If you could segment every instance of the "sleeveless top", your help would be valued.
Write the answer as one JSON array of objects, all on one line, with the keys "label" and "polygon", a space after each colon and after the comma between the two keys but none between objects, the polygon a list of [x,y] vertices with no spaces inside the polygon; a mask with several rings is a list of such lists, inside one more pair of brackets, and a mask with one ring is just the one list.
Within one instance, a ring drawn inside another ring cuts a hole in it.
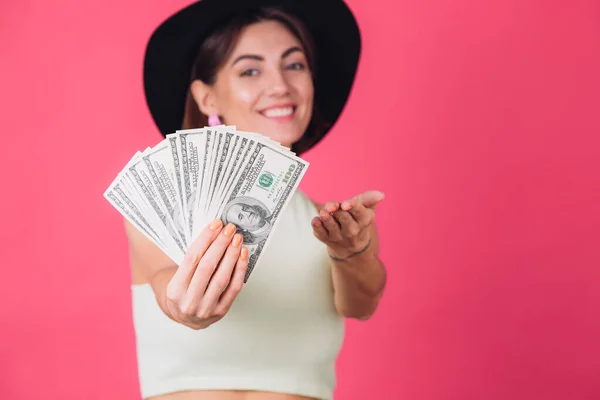
[{"label": "sleeveless top", "polygon": [[269,243],[240,293],[224,318],[203,330],[194,330],[169,319],[158,306],[154,293],[149,284],[132,284],[133,323],[135,329],[140,390],[143,398],[185,390],[254,390],[286,393],[331,400],[336,382],[335,363],[343,342],[344,330],[343,318],[337,314],[334,304],[330,261],[324,244],[314,237],[310,221],[318,213],[312,202],[298,189],[280,216]]}]

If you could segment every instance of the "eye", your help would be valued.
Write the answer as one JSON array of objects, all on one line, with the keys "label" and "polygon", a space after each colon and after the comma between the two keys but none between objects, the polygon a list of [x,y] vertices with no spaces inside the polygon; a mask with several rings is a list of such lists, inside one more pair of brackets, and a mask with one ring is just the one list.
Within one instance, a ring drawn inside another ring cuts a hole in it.
[{"label": "eye", "polygon": [[246,76],[255,76],[258,74],[258,70],[256,69],[246,69],[239,75],[243,77]]},{"label": "eye", "polygon": [[241,221],[245,220],[244,219],[244,216],[241,212],[238,216],[238,220]]},{"label": "eye", "polygon": [[305,67],[303,63],[299,62],[289,64],[286,68],[288,69],[295,70],[301,70],[305,69]]}]

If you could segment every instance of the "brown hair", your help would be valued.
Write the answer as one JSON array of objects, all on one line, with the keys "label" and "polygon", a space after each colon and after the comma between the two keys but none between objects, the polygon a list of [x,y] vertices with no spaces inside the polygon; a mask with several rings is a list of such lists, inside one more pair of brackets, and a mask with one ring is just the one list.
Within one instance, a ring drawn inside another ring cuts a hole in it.
[{"label": "brown hair", "polygon": [[[220,26],[203,42],[198,50],[191,73],[191,81],[198,79],[208,85],[214,84],[218,71],[230,56],[238,40],[243,28],[254,23],[270,20],[280,22],[298,38],[304,50],[312,75],[313,83],[316,83],[316,73],[315,48],[308,30],[300,20],[286,12],[275,8],[263,8],[261,9],[239,13]],[[312,118],[306,131],[299,141],[293,144],[292,150],[299,154],[309,149],[321,135],[321,133],[326,127],[319,117],[315,100],[313,107]],[[201,112],[189,89],[188,90],[185,107],[182,129],[201,128],[208,125],[208,117]]]}]

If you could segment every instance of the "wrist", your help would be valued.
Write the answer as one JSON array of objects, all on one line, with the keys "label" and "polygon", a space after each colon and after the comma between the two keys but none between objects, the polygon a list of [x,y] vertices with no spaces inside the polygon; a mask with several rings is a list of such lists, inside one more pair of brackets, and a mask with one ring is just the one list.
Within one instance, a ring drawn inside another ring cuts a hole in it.
[{"label": "wrist", "polygon": [[353,259],[358,257],[362,257],[366,254],[368,254],[368,252],[371,247],[371,241],[370,237],[367,243],[357,249],[343,249],[345,248],[337,249],[333,249],[330,247],[328,247],[328,254],[331,259],[335,261],[341,262],[345,262]]},{"label": "wrist", "polygon": [[175,321],[174,315],[167,299],[167,287],[170,281],[177,270],[177,265],[172,267],[162,268],[155,273],[150,280],[150,284],[153,289],[158,305],[167,316]]}]

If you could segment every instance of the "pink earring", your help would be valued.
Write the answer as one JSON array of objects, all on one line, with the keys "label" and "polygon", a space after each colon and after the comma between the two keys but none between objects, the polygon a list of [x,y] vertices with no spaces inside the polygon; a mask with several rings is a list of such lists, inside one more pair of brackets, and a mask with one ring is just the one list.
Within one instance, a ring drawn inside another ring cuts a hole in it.
[{"label": "pink earring", "polygon": [[214,126],[221,125],[221,122],[217,114],[211,114],[209,117],[208,122],[209,126]]}]

